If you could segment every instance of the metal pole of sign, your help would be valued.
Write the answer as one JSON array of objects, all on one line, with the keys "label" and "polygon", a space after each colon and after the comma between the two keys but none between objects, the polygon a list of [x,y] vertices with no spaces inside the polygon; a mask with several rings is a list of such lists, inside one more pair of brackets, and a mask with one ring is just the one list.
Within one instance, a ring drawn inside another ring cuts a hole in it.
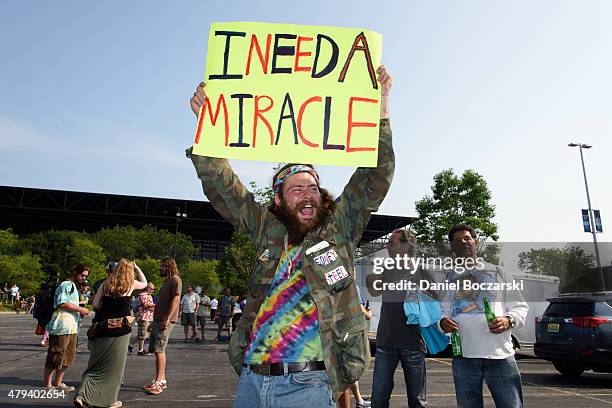
[{"label": "metal pole of sign", "polygon": [[579,147],[581,161],[584,179],[587,198],[588,206],[589,217],[591,226],[591,231],[593,238],[594,243],[597,266],[599,270],[602,282],[602,290],[605,290],[605,282],[601,265],[596,234],[595,220],[593,210],[591,204],[587,178],[584,161],[582,149],[589,149],[593,146],[591,145],[580,143],[571,143],[567,146],[574,147]]}]

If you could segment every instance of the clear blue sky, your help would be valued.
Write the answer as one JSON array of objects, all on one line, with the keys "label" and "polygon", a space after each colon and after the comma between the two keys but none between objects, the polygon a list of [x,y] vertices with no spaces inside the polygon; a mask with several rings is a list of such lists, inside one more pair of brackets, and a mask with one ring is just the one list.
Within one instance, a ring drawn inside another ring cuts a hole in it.
[{"label": "clear blue sky", "polygon": [[[209,23],[219,21],[253,21],[369,28],[384,34],[383,60],[394,77],[391,111],[398,165],[393,185],[380,213],[415,216],[414,202],[430,192],[433,175],[445,168],[474,169],[485,177],[492,192],[502,241],[588,241],[590,236],[582,232],[580,210],[587,206],[578,150],[567,147],[569,141],[583,141],[596,146],[585,153],[593,206],[601,210],[605,231],[612,229],[612,191],[610,184],[612,141],[612,24],[612,1],[536,1],[388,1],[380,2],[315,0],[306,2],[266,1],[102,1],[5,1],[0,3],[0,184],[9,185],[202,200],[201,186],[183,152],[193,139],[196,123],[187,101],[203,76]],[[235,168],[245,183],[253,179],[261,185],[269,183],[272,164],[234,161]],[[353,169],[322,168],[322,182],[338,195]],[[599,240],[610,241],[608,231]]]}]

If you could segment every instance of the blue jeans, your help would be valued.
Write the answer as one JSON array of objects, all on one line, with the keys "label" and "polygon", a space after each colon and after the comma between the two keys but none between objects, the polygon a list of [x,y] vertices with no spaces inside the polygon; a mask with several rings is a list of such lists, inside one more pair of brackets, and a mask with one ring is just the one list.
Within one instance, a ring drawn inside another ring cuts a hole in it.
[{"label": "blue jeans", "polygon": [[323,370],[300,372],[277,376],[265,376],[256,374],[248,368],[243,368],[236,391],[236,398],[233,405],[234,408],[264,408],[291,407],[302,408],[306,407],[327,408],[336,408],[331,389],[327,372]]},{"label": "blue jeans", "polygon": [[514,356],[503,359],[490,359],[454,357],[452,367],[457,403],[459,408],[484,408],[483,397],[483,380],[485,380],[493,398],[497,408],[523,408],[523,399],[521,379]]},{"label": "blue jeans", "polygon": [[371,400],[373,408],[385,408],[389,407],[389,401],[394,385],[393,377],[398,364],[401,361],[405,382],[409,408],[426,407],[426,374],[425,357],[424,352],[382,347],[377,347],[376,354],[373,377],[372,396]]}]

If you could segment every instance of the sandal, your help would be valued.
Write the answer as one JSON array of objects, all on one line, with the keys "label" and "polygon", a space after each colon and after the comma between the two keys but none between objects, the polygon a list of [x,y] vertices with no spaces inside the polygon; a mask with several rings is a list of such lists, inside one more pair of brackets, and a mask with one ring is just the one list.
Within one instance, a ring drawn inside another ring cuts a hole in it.
[{"label": "sandal", "polygon": [[82,397],[80,395],[76,397],[73,402],[74,406],[78,408],[88,408],[92,406],[88,404],[88,403],[84,401]]},{"label": "sandal", "polygon": [[167,381],[165,380],[159,381],[161,382],[156,382],[154,379],[152,382],[144,386],[143,387],[144,390],[149,390],[155,387],[157,383],[159,385],[160,385],[162,389],[166,389],[167,387]]},{"label": "sandal", "polygon": [[153,395],[157,395],[163,392],[163,388],[164,389],[161,383],[156,382],[151,388],[147,390],[148,393]]}]

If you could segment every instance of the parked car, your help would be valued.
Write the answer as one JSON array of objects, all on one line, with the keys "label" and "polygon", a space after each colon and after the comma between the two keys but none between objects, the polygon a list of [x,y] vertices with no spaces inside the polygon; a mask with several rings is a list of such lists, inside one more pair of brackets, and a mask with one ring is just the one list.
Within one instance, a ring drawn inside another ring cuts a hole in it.
[{"label": "parked car", "polygon": [[597,372],[612,372],[612,292],[601,292],[585,294],[566,294],[553,298],[547,299],[550,303],[542,316],[535,319],[536,333],[536,342],[534,348],[536,356],[551,361],[556,369],[563,375],[572,376],[579,376],[586,370],[590,369]]}]

